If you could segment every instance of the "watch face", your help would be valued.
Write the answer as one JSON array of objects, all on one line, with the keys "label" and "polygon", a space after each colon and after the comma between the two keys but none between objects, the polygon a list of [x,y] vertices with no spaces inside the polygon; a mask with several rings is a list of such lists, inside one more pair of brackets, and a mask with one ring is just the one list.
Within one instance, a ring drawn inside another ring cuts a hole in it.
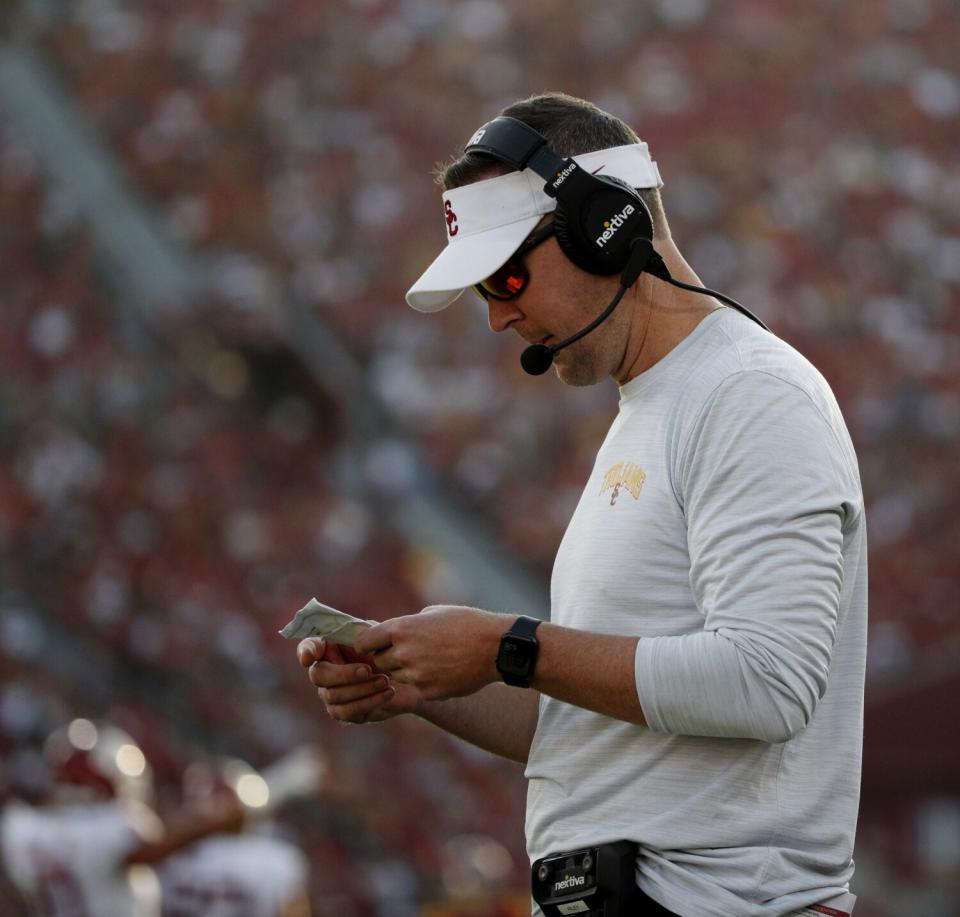
[{"label": "watch face", "polygon": [[532,659],[533,650],[536,645],[535,641],[519,638],[512,636],[507,636],[501,642],[500,651],[497,662],[499,670],[518,675],[528,675]]}]

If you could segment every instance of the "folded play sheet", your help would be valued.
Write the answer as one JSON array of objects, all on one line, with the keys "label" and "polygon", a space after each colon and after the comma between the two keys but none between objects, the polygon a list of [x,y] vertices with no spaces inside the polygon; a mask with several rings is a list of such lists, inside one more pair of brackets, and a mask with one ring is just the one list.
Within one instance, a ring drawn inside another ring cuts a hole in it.
[{"label": "folded play sheet", "polygon": [[362,630],[379,622],[360,619],[323,604],[314,598],[296,613],[293,620],[278,632],[284,637],[290,639],[300,639],[311,636],[319,636],[331,642],[351,646]]}]

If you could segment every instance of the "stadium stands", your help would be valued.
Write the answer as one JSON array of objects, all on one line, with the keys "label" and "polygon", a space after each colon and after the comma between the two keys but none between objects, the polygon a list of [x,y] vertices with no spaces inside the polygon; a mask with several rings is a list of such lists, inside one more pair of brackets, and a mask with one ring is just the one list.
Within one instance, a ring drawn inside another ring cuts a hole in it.
[{"label": "stadium stands", "polygon": [[[106,713],[138,738],[170,788],[196,747],[238,752],[259,764],[317,733],[332,755],[335,780],[316,805],[289,817],[289,827],[317,865],[313,891],[318,915],[413,914],[430,902],[441,913],[492,913],[494,899],[524,903],[523,779],[517,769],[411,722],[345,731],[325,719],[277,630],[310,595],[373,618],[411,612],[456,590],[456,576],[422,545],[380,523],[390,491],[390,462],[367,461],[350,491],[335,470],[351,457],[344,421],[352,406],[322,389],[277,332],[277,300],[287,296],[319,313],[366,368],[368,387],[421,446],[461,506],[484,521],[546,587],[553,554],[617,401],[613,386],[573,391],[519,371],[520,342],[493,337],[469,296],[441,316],[421,317],[403,305],[402,293],[444,240],[431,170],[509,100],[543,89],[562,89],[594,100],[630,121],[649,143],[665,179],[664,200],[674,235],[705,282],[744,301],[821,369],[837,393],[859,452],[871,533],[871,686],[909,677],[930,650],[960,636],[956,546],[960,541],[960,165],[958,154],[960,14],[937,0],[805,4],[799,17],[788,3],[627,3],[380,2],[47,0],[15,5],[0,23],[9,42],[40,49],[70,95],[122,162],[126,180],[174,237],[213,268],[216,292],[186,315],[143,324],[123,300],[66,190],[47,179],[25,137],[0,121],[0,261],[5,332],[0,338],[0,542],[3,548],[0,641],[0,744],[8,790],[34,791],[36,742],[69,716]],[[895,865],[917,858],[890,850],[888,813],[873,820],[865,797],[864,860]],[[459,837],[494,843],[466,878],[450,866],[465,850]],[[960,885],[959,860],[936,880]],[[881,899],[868,902],[863,917],[888,914]]]}]

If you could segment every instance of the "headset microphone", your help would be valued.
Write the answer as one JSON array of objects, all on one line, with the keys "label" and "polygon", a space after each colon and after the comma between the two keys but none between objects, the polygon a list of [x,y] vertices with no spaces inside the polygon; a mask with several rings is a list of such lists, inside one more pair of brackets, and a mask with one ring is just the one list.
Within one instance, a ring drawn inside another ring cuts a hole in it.
[{"label": "headset microphone", "polygon": [[541,375],[549,369],[556,353],[579,340],[595,329],[611,315],[627,290],[632,286],[646,269],[660,277],[668,270],[648,239],[638,238],[633,243],[628,261],[621,276],[619,290],[603,312],[587,326],[577,333],[555,345],[533,344],[524,349],[521,355],[521,366],[529,375]]},{"label": "headset microphone", "polygon": [[739,311],[768,331],[766,324],[742,304],[723,294],[705,287],[700,287],[676,280],[670,275],[669,270],[648,239],[638,238],[632,244],[629,259],[621,277],[619,288],[614,298],[599,316],[579,332],[555,345],[533,344],[524,349],[521,355],[521,366],[529,375],[541,375],[549,369],[556,353],[579,340],[595,329],[611,315],[627,290],[634,284],[641,274],[646,271],[676,287],[714,297]]},{"label": "headset microphone", "polygon": [[529,346],[523,350],[520,360],[521,366],[526,373],[536,376],[545,373],[552,364],[554,355],[558,348],[538,343]]}]

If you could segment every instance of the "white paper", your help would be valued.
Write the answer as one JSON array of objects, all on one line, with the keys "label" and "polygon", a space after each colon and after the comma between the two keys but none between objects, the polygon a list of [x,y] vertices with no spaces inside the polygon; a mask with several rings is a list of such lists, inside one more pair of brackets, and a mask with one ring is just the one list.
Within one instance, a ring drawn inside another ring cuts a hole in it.
[{"label": "white paper", "polygon": [[293,620],[278,632],[284,637],[290,639],[300,639],[311,636],[319,636],[331,642],[351,646],[362,631],[378,622],[356,618],[324,604],[313,598],[301,609],[296,614]]}]

